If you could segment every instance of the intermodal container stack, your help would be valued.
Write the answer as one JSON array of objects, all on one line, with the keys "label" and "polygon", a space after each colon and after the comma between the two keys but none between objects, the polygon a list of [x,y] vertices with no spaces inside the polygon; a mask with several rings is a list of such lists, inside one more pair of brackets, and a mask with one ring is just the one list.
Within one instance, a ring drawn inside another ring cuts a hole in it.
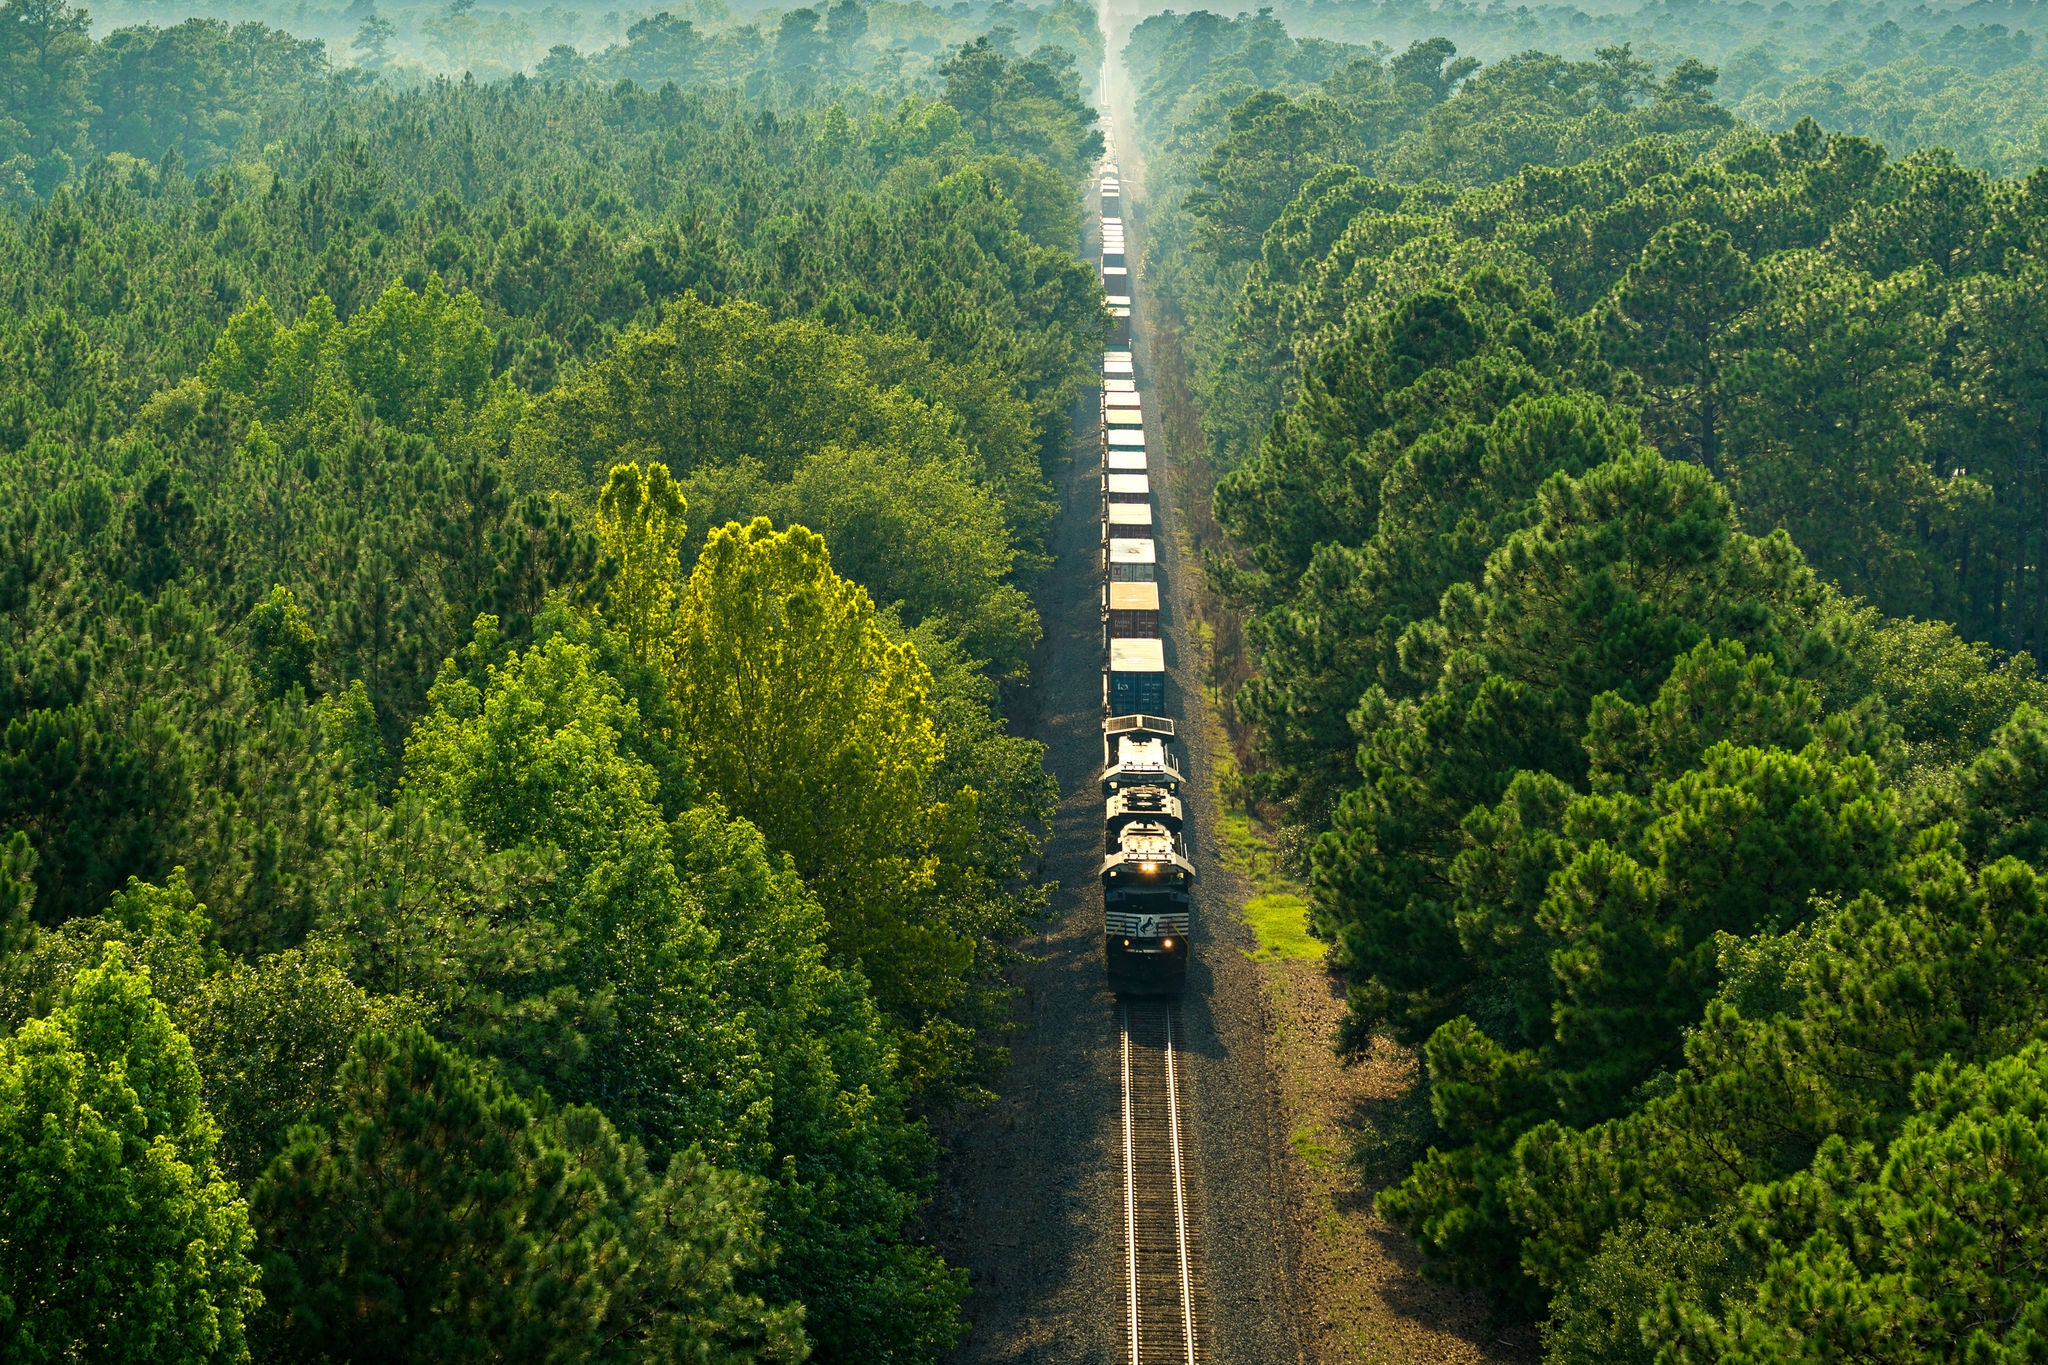
[{"label": "intermodal container stack", "polygon": [[1168,714],[1155,498],[1159,475],[1147,449],[1145,405],[1135,364],[1132,309],[1120,184],[1113,158],[1106,160],[1099,179],[1103,286],[1115,332],[1103,359],[1099,409],[1102,567],[1100,590],[1103,659],[1105,851],[1102,873],[1105,962],[1110,985],[1121,994],[1175,994],[1186,980],[1192,945],[1194,871],[1180,790],[1181,772],[1173,753],[1178,727]]}]

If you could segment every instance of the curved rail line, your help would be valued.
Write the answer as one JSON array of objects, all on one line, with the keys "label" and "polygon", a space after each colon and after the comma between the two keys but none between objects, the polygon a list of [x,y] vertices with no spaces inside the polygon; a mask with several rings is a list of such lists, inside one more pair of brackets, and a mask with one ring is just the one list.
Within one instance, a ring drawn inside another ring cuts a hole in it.
[{"label": "curved rail line", "polygon": [[1195,1327],[1195,1283],[1183,1165],[1176,1038],[1178,1008],[1168,1002],[1131,999],[1119,1005],[1122,1072],[1128,1359],[1131,1365],[1196,1365],[1200,1358]]}]

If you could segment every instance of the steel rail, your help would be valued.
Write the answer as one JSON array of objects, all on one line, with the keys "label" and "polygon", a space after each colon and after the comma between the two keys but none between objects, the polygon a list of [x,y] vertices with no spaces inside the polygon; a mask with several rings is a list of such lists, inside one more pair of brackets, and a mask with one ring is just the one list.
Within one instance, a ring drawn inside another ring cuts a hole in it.
[{"label": "steel rail", "polygon": [[1175,1008],[1163,1002],[1125,1002],[1119,1004],[1123,1131],[1125,1263],[1129,1365],[1199,1365],[1199,1343],[1196,1330],[1196,1262],[1186,1189],[1187,1166],[1181,1122]]},{"label": "steel rail", "polygon": [[1170,1009],[1166,1016],[1165,1068],[1169,1107],[1169,1122],[1172,1148],[1177,1250],[1179,1256],[1180,1282],[1187,1365],[1195,1365],[1195,1341],[1192,1288],[1189,1261],[1175,1056],[1173,1044],[1173,1017]]},{"label": "steel rail", "polygon": [[1129,1327],[1132,1365],[1140,1365],[1138,1265],[1138,1243],[1136,1225],[1135,1141],[1133,1133],[1129,1013],[1127,1006],[1121,1008],[1122,1098],[1124,1145],[1126,1239],[1127,1246]]}]

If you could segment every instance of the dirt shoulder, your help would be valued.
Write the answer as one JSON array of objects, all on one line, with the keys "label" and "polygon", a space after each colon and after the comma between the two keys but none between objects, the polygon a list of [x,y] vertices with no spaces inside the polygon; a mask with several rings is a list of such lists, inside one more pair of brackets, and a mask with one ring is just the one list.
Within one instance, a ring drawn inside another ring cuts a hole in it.
[{"label": "dirt shoulder", "polygon": [[1370,1362],[1391,1365],[1448,1365],[1529,1360],[1533,1343],[1525,1332],[1509,1335],[1490,1325],[1485,1299],[1422,1278],[1413,1245],[1371,1210],[1378,1185],[1351,1159],[1358,1134],[1399,1130],[1414,1072],[1414,1055],[1381,1039],[1368,1056],[1344,1064],[1329,1043],[1344,1010],[1342,990],[1322,962],[1294,959],[1260,964],[1273,1026],[1271,1043],[1289,1136],[1290,1217],[1301,1257],[1300,1316],[1311,1359],[1322,1365]]}]

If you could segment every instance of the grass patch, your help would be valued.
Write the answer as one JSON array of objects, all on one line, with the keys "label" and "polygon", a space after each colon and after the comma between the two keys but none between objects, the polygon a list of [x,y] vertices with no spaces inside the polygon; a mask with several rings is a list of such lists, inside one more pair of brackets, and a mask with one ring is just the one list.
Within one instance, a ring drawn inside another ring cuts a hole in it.
[{"label": "grass patch", "polygon": [[1320,1170],[1328,1168],[1337,1153],[1336,1148],[1322,1141],[1319,1133],[1313,1124],[1298,1127],[1291,1135],[1290,1142],[1297,1154],[1313,1168]]},{"label": "grass patch", "polygon": [[1302,896],[1285,892],[1272,892],[1253,897],[1245,906],[1244,918],[1256,935],[1259,945],[1252,957],[1258,961],[1319,960],[1325,956],[1328,945],[1310,934],[1307,925],[1309,905]]}]

